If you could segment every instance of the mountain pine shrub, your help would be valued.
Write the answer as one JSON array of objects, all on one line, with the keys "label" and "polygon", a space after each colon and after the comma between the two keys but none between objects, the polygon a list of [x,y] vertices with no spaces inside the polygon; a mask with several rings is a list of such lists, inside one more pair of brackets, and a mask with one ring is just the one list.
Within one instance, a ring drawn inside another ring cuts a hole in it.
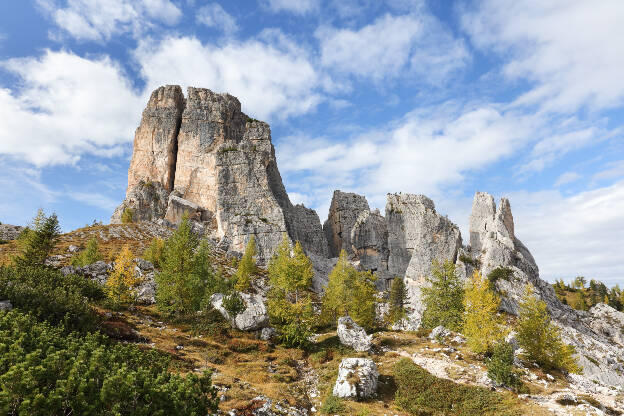
[{"label": "mountain pine shrub", "polygon": [[559,329],[551,320],[545,303],[537,298],[531,285],[527,285],[526,292],[519,306],[519,313],[517,326],[518,342],[525,352],[526,358],[538,364],[546,370],[559,369],[577,374],[581,371],[574,356],[575,350],[573,346],[563,343]]},{"label": "mountain pine shrub", "polygon": [[498,315],[498,308],[500,304],[500,300],[490,287],[488,280],[483,278],[479,272],[475,271],[466,284],[464,296],[464,310],[462,328],[462,332],[467,340],[467,346],[474,352],[478,354],[483,354],[491,351],[493,347],[503,339],[508,332],[504,324],[502,317]]},{"label": "mountain pine shrub", "polygon": [[315,316],[311,298],[310,287],[314,273],[311,261],[305,254],[299,242],[296,243],[291,254],[290,243],[285,234],[283,240],[276,253],[269,263],[268,270],[271,288],[268,295],[267,309],[271,322],[279,330],[281,342],[288,346],[303,347],[308,345],[308,340],[315,322]]},{"label": "mountain pine shrub", "polygon": [[456,270],[455,264],[450,261],[446,261],[443,263],[433,262],[432,275],[426,278],[428,284],[421,288],[423,304],[425,308],[422,319],[422,326],[425,328],[434,328],[440,325],[455,331],[459,331],[461,327],[462,319],[464,308],[463,304],[464,290]]},{"label": "mountain pine shrub", "polygon": [[15,310],[0,313],[0,410],[3,415],[31,415],[35,416],[54,415],[203,415],[217,411],[218,401],[209,373],[182,376],[169,372],[170,362],[169,357],[155,350],[142,350],[135,346],[116,343],[97,333],[80,334],[69,331],[62,326],[55,327],[45,322],[38,322],[33,316]]},{"label": "mountain pine shrub", "polygon": [[514,354],[512,346],[508,343],[500,340],[493,348],[492,356],[487,361],[486,365],[488,373],[488,377],[497,383],[514,389],[520,388],[521,382],[514,368]]}]

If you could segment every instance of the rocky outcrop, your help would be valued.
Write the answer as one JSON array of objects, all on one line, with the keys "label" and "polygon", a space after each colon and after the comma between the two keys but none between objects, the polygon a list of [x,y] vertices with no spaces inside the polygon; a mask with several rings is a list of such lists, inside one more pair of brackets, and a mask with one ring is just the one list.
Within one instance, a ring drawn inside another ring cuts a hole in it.
[{"label": "rocky outcrop", "polygon": [[433,201],[423,195],[403,194],[388,195],[388,201],[386,207],[386,215],[389,239],[388,243],[389,249],[388,269],[391,274],[397,276],[403,276],[408,292],[409,326],[413,329],[419,326],[424,308],[421,299],[421,287],[426,283],[425,278],[431,275],[433,263],[448,261],[455,262],[462,243],[461,234],[458,227],[447,218],[437,213]]},{"label": "rocky outcrop", "polygon": [[352,318],[348,316],[343,316],[338,319],[337,328],[337,334],[341,343],[352,348],[357,351],[362,352],[368,351],[373,347],[371,342],[373,336],[367,335],[364,329],[354,322]]},{"label": "rocky outcrop", "polygon": [[[113,215],[112,222],[119,222],[126,206],[134,210],[134,221],[153,220],[163,218],[176,225],[185,213],[205,227],[213,237],[223,240],[219,247],[227,251],[242,252],[251,236],[255,236],[259,264],[266,263],[286,233],[292,241],[299,240],[306,251],[327,258],[327,246],[318,217],[312,210],[292,205],[285,190],[277,166],[268,124],[250,118],[242,112],[239,100],[228,94],[218,94],[206,89],[188,87],[186,101],[179,86],[166,86],[155,90],[151,97],[135,136],[134,152],[128,175],[129,181],[126,199]],[[157,192],[147,193],[146,185],[154,186]]]},{"label": "rocky outcrop", "polygon": [[359,215],[364,212],[371,212],[366,198],[357,194],[344,192],[336,190],[333,195],[329,211],[329,215],[323,226],[323,230],[329,246],[329,251],[330,257],[338,257],[341,250],[345,250],[349,254],[353,253],[351,241],[351,232]]},{"label": "rocky outcrop", "polygon": [[160,182],[145,181],[141,180],[130,188],[128,188],[125,200],[115,210],[111,218],[111,223],[118,224],[122,223],[122,215],[126,209],[130,209],[132,213],[132,218],[133,222],[152,221],[164,217],[166,213],[168,204],[169,193]]},{"label": "rocky outcrop", "polygon": [[371,359],[363,358],[345,358],[340,363],[337,380],[333,389],[333,395],[338,397],[352,399],[365,399],[370,398],[376,395],[377,391],[379,373],[376,365]]},{"label": "rocky outcrop", "polygon": [[244,309],[235,316],[230,316],[223,304],[225,294],[217,293],[212,296],[210,301],[212,306],[221,313],[224,318],[229,321],[233,328],[243,331],[250,331],[262,329],[268,325],[269,319],[266,308],[262,296],[254,294],[240,293],[239,294],[244,304]]},{"label": "rocky outcrop", "polygon": [[25,227],[6,224],[0,224],[0,240],[5,241],[9,241],[17,239],[19,235]]}]

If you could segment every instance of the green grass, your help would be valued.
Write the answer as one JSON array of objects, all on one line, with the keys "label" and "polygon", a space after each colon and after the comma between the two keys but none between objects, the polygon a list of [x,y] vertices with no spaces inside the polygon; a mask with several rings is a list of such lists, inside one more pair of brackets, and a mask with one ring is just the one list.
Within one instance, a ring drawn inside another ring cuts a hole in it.
[{"label": "green grass", "polygon": [[511,395],[506,395],[491,391],[485,388],[458,384],[448,380],[435,377],[419,366],[407,359],[403,359],[395,364],[395,380],[397,387],[395,395],[395,403],[410,414],[419,416],[430,415],[466,416],[471,415],[518,415],[522,414],[516,409],[516,403]]}]

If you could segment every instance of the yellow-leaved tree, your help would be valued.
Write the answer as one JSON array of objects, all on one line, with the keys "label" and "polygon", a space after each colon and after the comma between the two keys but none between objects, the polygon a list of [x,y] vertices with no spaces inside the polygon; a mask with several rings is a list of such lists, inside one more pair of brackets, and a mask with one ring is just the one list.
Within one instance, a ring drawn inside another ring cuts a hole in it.
[{"label": "yellow-leaved tree", "polygon": [[348,261],[346,252],[342,249],[337,263],[329,275],[329,281],[322,300],[322,315],[325,322],[335,325],[338,318],[346,313],[358,324],[367,329],[372,329],[375,325],[377,301],[375,297],[376,291],[375,284],[376,276],[370,272],[359,271]]},{"label": "yellow-leaved tree", "polygon": [[129,245],[125,245],[116,258],[114,267],[109,277],[106,282],[105,289],[107,297],[113,306],[117,307],[134,302],[136,297],[135,290],[141,282],[141,278],[134,273],[134,257],[130,249]]},{"label": "yellow-leaved tree", "polygon": [[491,290],[488,280],[483,278],[479,272],[475,271],[466,284],[464,295],[463,333],[467,340],[467,346],[474,352],[480,354],[491,352],[494,346],[505,337],[508,331],[501,316],[498,313],[498,308],[500,304],[500,300],[496,294]]},{"label": "yellow-leaved tree", "polygon": [[535,296],[533,286],[527,285],[525,294],[519,305],[519,312],[517,328],[518,342],[525,352],[525,358],[535,362],[547,370],[554,369],[559,369],[574,373],[580,373],[581,370],[574,356],[575,350],[573,346],[564,343],[561,338],[560,329],[552,322],[548,312],[546,303],[540,300]]},{"label": "yellow-leaved tree", "polygon": [[251,277],[257,270],[256,263],[254,257],[256,254],[256,247],[254,234],[252,235],[248,242],[244,253],[237,267],[235,289],[239,291],[247,291],[251,286]]}]

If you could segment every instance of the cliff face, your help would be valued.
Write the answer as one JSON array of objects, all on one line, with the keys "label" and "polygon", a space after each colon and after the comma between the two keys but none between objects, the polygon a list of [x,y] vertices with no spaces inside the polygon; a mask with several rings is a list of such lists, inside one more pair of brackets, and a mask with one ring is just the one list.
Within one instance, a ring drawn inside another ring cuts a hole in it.
[{"label": "cliff face", "polygon": [[[159,87],[153,92],[135,136],[134,151],[128,175],[127,198],[114,213],[111,222],[120,222],[124,208],[133,208],[135,221],[154,220],[166,217],[169,222],[179,222],[185,213],[202,224],[215,236],[220,239],[223,248],[241,252],[252,234],[256,237],[259,261],[266,263],[285,234],[293,241],[300,241],[307,252],[327,257],[327,248],[318,216],[304,207],[292,205],[284,188],[277,166],[268,124],[248,118],[242,111],[239,100],[228,94],[218,94],[206,89],[188,88],[186,100],[179,86]],[[156,191],[147,193],[146,186]]]}]

